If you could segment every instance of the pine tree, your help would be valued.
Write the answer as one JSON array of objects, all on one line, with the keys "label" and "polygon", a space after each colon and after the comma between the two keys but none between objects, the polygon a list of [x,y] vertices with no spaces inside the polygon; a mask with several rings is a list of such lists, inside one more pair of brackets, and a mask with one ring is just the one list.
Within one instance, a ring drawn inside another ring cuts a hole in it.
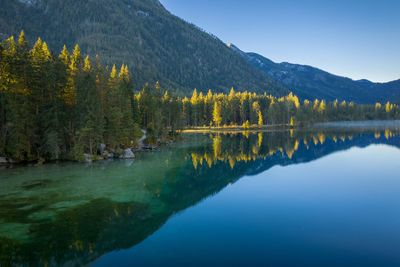
[{"label": "pine tree", "polygon": [[26,39],[24,31],[22,30],[19,36],[18,43],[18,48],[22,51],[27,51],[28,49],[28,43]]},{"label": "pine tree", "polygon": [[118,83],[118,76],[115,65],[113,65],[108,81],[108,84],[105,101],[106,99],[105,116],[106,122],[105,133],[106,139],[111,148],[115,149],[119,149],[121,144],[121,140],[123,135],[121,124],[122,118],[123,116],[121,112],[120,101],[120,95]]},{"label": "pine tree", "polygon": [[133,86],[130,78],[129,71],[127,66],[122,65],[119,75],[119,99],[121,112],[122,116],[121,120],[122,138],[122,142],[124,146],[128,146],[133,144],[133,140],[135,139],[135,127],[133,119],[132,110],[132,106]]},{"label": "pine tree", "polygon": [[78,90],[79,96],[78,100],[79,112],[83,119],[79,127],[79,139],[80,143],[78,145],[91,154],[95,153],[100,144],[103,140],[104,124],[104,116],[100,93],[96,85],[96,75],[93,70],[89,56],[87,56],[84,62],[83,72],[80,75],[78,81]]},{"label": "pine tree", "polygon": [[258,124],[261,128],[263,125],[263,118],[260,110],[258,113]]},{"label": "pine tree", "polygon": [[245,129],[250,129],[250,124],[248,120],[241,126]]},{"label": "pine tree", "polygon": [[213,120],[216,126],[219,127],[222,121],[221,112],[221,108],[219,102],[215,102],[214,105],[213,116]]},{"label": "pine tree", "polygon": [[324,112],[326,109],[326,104],[325,100],[322,100],[319,105],[318,110],[320,113]]},{"label": "pine tree", "polygon": [[84,64],[83,71],[88,72],[90,72],[92,68],[91,63],[89,56],[88,55],[85,59]]},{"label": "pine tree", "polygon": [[67,49],[66,45],[64,45],[62,50],[59,56],[59,58],[61,61],[66,67],[69,66],[70,62],[70,54]]},{"label": "pine tree", "polygon": [[67,58],[68,52],[65,46],[60,56],[60,59],[65,63],[69,63],[68,66],[68,82],[66,86],[62,95],[61,96],[67,105],[71,107],[77,103],[76,81],[76,77],[81,66],[82,60],[82,58],[79,47],[77,44],[75,47],[72,55],[70,55],[68,61]]}]

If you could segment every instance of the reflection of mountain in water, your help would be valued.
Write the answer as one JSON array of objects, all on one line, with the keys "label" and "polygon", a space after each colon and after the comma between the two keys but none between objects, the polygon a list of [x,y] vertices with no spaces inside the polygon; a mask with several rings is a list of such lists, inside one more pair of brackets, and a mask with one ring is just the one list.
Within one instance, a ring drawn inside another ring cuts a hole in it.
[{"label": "reflection of mountain in water", "polygon": [[0,262],[2,266],[19,264],[38,265],[85,265],[111,251],[132,247],[145,239],[163,225],[170,216],[195,204],[207,197],[216,193],[245,175],[252,175],[263,172],[276,165],[287,165],[306,162],[355,146],[363,147],[373,144],[385,144],[400,147],[399,130],[364,130],[345,129],[323,130],[319,129],[314,131],[292,131],[261,133],[224,133],[208,135],[189,135],[188,141],[157,153],[139,155],[139,159],[131,165],[121,161],[89,165],[45,166],[40,169],[30,168],[17,168],[13,170],[2,170],[0,181],[6,185],[0,194]]}]

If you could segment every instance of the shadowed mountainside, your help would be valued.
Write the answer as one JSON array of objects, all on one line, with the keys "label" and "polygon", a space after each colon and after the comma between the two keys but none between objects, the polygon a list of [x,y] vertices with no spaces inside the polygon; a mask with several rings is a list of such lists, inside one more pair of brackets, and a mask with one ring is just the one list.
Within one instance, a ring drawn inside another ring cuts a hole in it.
[{"label": "shadowed mountainside", "polygon": [[241,57],[229,49],[225,44],[215,37],[171,14],[162,6],[158,0],[99,0],[95,1],[73,0],[3,0],[0,9],[0,37],[5,38],[12,34],[18,35],[22,28],[31,42],[39,37],[47,41],[50,49],[60,49],[65,43],[70,51],[76,43],[80,45],[82,52],[94,57],[97,53],[106,64],[127,64],[132,73],[135,88],[140,89],[147,83],[153,84],[158,80],[164,88],[177,91],[182,94],[187,94],[195,88],[206,93],[210,89],[219,92],[229,92],[232,86],[239,91],[248,90],[261,93],[266,92],[275,95],[281,95],[289,93],[286,89],[263,73],[255,69]]},{"label": "shadowed mountainside", "polygon": [[329,101],[340,100],[353,101],[357,103],[368,104],[379,102],[383,103],[389,101],[399,103],[400,99],[400,79],[395,81],[384,83],[376,83],[366,80],[360,80],[356,81],[348,78],[335,75],[311,66],[287,63],[288,62],[276,63],[256,53],[246,53],[242,51],[233,44],[227,44],[231,49],[247,60],[250,64],[270,77],[288,88],[295,94],[301,98],[312,100],[316,98],[321,99],[325,99]]}]

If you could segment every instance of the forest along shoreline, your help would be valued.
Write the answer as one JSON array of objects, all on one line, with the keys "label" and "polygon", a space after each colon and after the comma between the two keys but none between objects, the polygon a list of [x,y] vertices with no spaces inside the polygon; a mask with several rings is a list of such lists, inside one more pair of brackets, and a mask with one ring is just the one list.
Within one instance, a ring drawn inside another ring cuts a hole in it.
[{"label": "forest along shoreline", "polygon": [[[140,152],[145,152],[154,151],[163,146],[169,145],[179,140],[181,136],[177,135],[173,138],[166,140],[157,139],[157,143],[145,143],[147,138],[147,130],[140,130],[144,134],[137,141],[137,146],[129,148],[124,149],[120,149],[117,151],[110,152],[107,148],[107,144],[100,144],[96,154],[92,154],[86,153],[83,154],[83,160],[62,160],[60,161],[79,162],[84,162],[89,163],[97,161],[112,159],[135,159],[136,157],[135,153]],[[32,162],[15,162],[12,158],[0,157],[0,167],[6,167],[12,165],[23,165]],[[46,163],[45,162],[37,162],[36,166],[37,165],[41,165]]]},{"label": "forest along shoreline", "polygon": [[335,121],[390,120],[400,119],[400,106],[390,103],[358,104],[341,99],[329,102],[323,99],[308,100],[299,98],[293,94],[275,96],[268,94],[272,88],[265,88],[265,93],[258,94],[247,91],[235,91],[233,87],[228,94],[208,89],[194,89],[191,96],[175,88],[176,95],[163,88],[157,81],[154,85],[147,84],[142,88],[135,88],[135,84],[127,65],[122,65],[118,72],[116,66],[103,66],[99,57],[92,59],[87,55],[82,55],[78,44],[71,52],[64,46],[58,56],[49,50],[47,44],[39,38],[31,49],[23,31],[17,40],[12,36],[0,44],[0,164],[34,163],[41,164],[48,162],[63,161],[87,162],[110,158],[134,158],[135,151],[152,150],[162,145],[179,140],[179,131],[196,130],[246,130],[291,129],[304,127],[315,123]]},{"label": "forest along shoreline", "polygon": [[[137,152],[147,152],[154,151],[160,148],[160,147],[169,145],[173,143],[181,141],[181,134],[190,133],[207,133],[222,134],[239,132],[240,133],[253,133],[274,132],[291,131],[292,135],[294,130],[299,131],[303,130],[328,129],[372,129],[379,130],[391,128],[400,129],[400,120],[372,120],[370,121],[339,121],[315,123],[307,125],[295,126],[289,124],[271,125],[266,125],[260,126],[256,125],[252,125],[249,127],[239,126],[221,127],[195,127],[179,130],[176,132],[178,133],[175,138],[162,142],[162,140],[158,139],[156,144],[146,144],[147,134],[147,130],[141,130],[143,135],[137,140],[137,147],[128,148],[120,151],[119,153],[108,152],[106,144],[101,144],[98,150],[97,158],[90,154],[84,154],[85,159],[84,162],[89,163],[97,161],[112,159],[134,159]],[[0,167],[5,167],[16,164],[21,165],[24,163],[16,163],[3,157],[0,157]]]}]

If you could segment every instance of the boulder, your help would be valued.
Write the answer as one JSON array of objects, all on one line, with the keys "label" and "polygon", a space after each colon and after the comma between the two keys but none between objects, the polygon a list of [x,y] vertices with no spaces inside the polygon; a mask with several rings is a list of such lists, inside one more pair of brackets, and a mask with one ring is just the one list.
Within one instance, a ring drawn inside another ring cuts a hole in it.
[{"label": "boulder", "polygon": [[131,149],[129,148],[127,149],[125,149],[124,157],[122,158],[127,159],[131,159],[135,158],[135,156]]},{"label": "boulder", "polygon": [[102,154],[103,157],[107,159],[111,159],[114,158],[114,153],[109,153],[108,151],[104,151]]},{"label": "boulder", "polygon": [[0,166],[8,165],[9,164],[8,160],[4,157],[0,157]]},{"label": "boulder", "polygon": [[92,157],[94,156],[90,155],[92,154],[84,153],[85,162],[92,162]]},{"label": "boulder", "polygon": [[105,152],[106,144],[100,144],[100,145],[99,149],[101,154],[103,154],[104,150]]}]

